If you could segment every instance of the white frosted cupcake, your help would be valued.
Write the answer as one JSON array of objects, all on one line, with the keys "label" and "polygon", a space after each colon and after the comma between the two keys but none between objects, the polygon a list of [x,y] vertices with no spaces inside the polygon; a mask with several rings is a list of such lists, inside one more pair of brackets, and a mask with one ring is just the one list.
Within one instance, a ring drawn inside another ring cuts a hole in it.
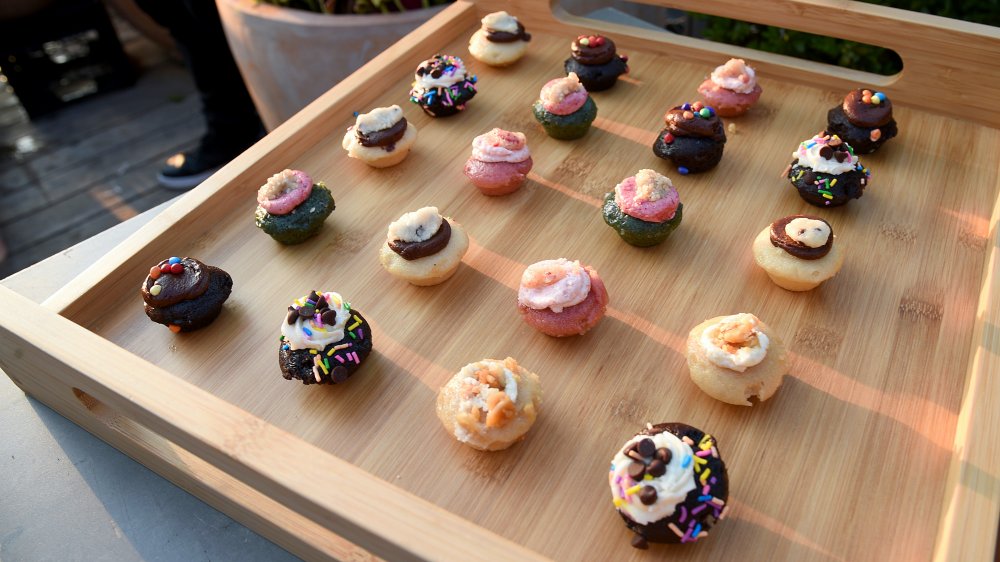
[{"label": "white frosted cupcake", "polygon": [[417,286],[428,286],[443,282],[454,274],[469,246],[469,239],[461,225],[452,219],[442,216],[436,207],[426,207],[405,214],[388,226],[387,243],[380,248],[380,262],[388,272]]},{"label": "white frosted cupcake", "polygon": [[358,159],[373,167],[380,168],[390,167],[399,163],[407,156],[416,139],[417,129],[405,119],[401,108],[397,104],[389,107],[381,107],[357,116],[355,125],[349,127],[342,141],[342,145],[349,157]]},{"label": "white frosted cupcake", "polygon": [[507,66],[519,60],[526,52],[531,36],[525,32],[524,26],[513,16],[504,11],[487,14],[481,21],[483,26],[473,34],[469,43],[469,53],[478,60],[492,66]]},{"label": "white frosted cupcake", "polygon": [[756,262],[778,286],[791,291],[806,291],[814,288],[824,281],[836,275],[844,261],[843,246],[834,242],[836,238],[829,223],[822,218],[806,215],[793,215],[779,219],[760,232],[753,242],[753,254]]}]

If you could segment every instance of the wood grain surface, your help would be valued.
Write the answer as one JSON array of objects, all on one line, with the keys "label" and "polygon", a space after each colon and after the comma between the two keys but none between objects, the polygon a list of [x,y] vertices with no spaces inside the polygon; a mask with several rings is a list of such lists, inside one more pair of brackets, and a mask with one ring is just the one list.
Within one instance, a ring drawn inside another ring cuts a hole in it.
[{"label": "wood grain surface", "polygon": [[[997,357],[971,354],[986,261],[997,242],[991,214],[1000,186],[998,130],[895,103],[900,134],[877,154],[861,158],[874,177],[864,197],[840,209],[817,209],[804,203],[780,174],[798,143],[824,127],[826,110],[839,102],[845,92],[799,85],[761,71],[762,99],[746,117],[733,119],[724,158],[715,171],[684,177],[650,151],[665,109],[692,99],[711,66],[629,48],[631,72],[610,91],[593,94],[600,112],[592,130],[581,141],[552,141],[533,120],[530,107],[544,81],[560,76],[571,38],[535,32],[529,56],[508,69],[491,69],[468,57],[466,43],[480,16],[459,2],[441,18],[452,26],[437,35],[427,26],[301,113],[53,297],[48,307],[152,365],[158,385],[168,373],[198,388],[192,407],[216,397],[260,420],[236,442],[234,456],[267,465],[265,450],[313,451],[319,457],[286,459],[300,488],[327,499],[331,477],[313,467],[336,466],[322,450],[386,482],[371,502],[389,501],[400,489],[543,556],[559,559],[639,560],[666,555],[680,559],[926,560],[933,556],[939,527],[952,525],[963,515],[945,513],[955,488],[968,478],[969,464],[952,465],[963,395],[989,383]],[[732,514],[696,547],[629,548],[629,534],[611,505],[605,470],[616,448],[647,422],[682,421],[715,434],[730,471]],[[501,453],[483,453],[464,447],[443,431],[433,412],[436,390],[468,361],[509,355],[540,375],[545,395],[538,420],[525,441]],[[774,399],[750,408],[728,406],[706,396],[689,380],[683,351],[688,329],[709,317],[743,311],[760,315],[790,347],[790,374]],[[278,329],[289,301],[314,289],[338,290],[371,321],[376,351],[360,372],[345,385],[320,388],[284,381],[277,367]],[[515,305],[517,283],[525,265],[557,256],[580,260],[598,269],[611,294],[607,318],[583,338],[551,339],[521,323]],[[826,217],[849,254],[841,274],[812,292],[797,294],[778,289],[753,263],[749,244],[771,220],[797,212]],[[229,271],[235,292],[212,327],[177,336],[144,317],[137,288],[151,265],[170,255],[190,255]],[[473,244],[457,274],[443,285],[420,289],[393,278],[380,268],[377,256],[388,222],[423,205],[435,205],[466,227]],[[628,246],[600,219],[599,200],[615,184],[645,167],[671,176],[685,205],[683,222],[667,243],[647,250]],[[255,188],[284,167],[303,169],[330,187],[338,206],[317,238],[294,248],[277,244],[253,226]],[[501,198],[484,198],[461,174],[473,137],[495,126],[526,132],[536,166],[522,190]],[[339,143],[355,112],[395,103],[420,130],[416,147],[402,165],[379,171],[347,158]],[[479,78],[480,92],[459,116],[433,121],[406,100],[413,67],[439,50],[463,57]],[[994,537],[979,537],[980,555],[995,538],[996,446],[975,460]],[[418,552],[468,548],[467,536],[441,529]],[[191,407],[190,419],[172,421],[179,428],[243,418],[208,414]],[[120,400],[154,400],[139,371]],[[284,435],[298,436],[311,447],[284,447]],[[191,442],[213,443],[211,428],[203,428]],[[257,490],[287,502],[287,489]],[[979,380],[969,376],[973,356],[980,362]],[[315,521],[318,510],[311,505],[298,511]],[[962,423],[991,435],[974,417]]]}]

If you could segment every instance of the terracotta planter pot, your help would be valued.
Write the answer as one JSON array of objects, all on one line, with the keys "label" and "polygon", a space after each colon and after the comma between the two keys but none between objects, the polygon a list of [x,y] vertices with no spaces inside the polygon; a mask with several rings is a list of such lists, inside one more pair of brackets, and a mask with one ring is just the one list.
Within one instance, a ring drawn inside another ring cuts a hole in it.
[{"label": "terracotta planter pot", "polygon": [[355,15],[338,15],[320,14],[257,3],[253,0],[216,0],[228,42],[263,122],[270,131],[380,52],[417,27],[445,7],[389,14]]}]

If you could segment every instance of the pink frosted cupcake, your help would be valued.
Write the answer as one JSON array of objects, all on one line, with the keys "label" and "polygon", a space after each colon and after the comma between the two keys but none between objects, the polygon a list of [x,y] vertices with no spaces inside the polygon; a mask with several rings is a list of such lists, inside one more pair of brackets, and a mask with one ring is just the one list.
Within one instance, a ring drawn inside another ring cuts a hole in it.
[{"label": "pink frosted cupcake", "polygon": [[744,114],[760,97],[762,89],[757,83],[754,69],[745,64],[745,60],[733,58],[723,65],[716,68],[708,79],[701,84],[698,89],[706,104],[714,108],[718,115],[725,117],[735,117]]},{"label": "pink frosted cupcake", "polygon": [[533,105],[533,114],[551,138],[563,140],[571,140],[583,137],[588,131],[597,114],[597,106],[575,73],[570,72],[568,76],[548,81],[540,91],[539,98]]},{"label": "pink frosted cupcake", "polygon": [[556,260],[545,260],[531,265],[523,272],[518,293],[518,309],[525,322],[543,333],[555,337],[582,335],[595,326],[605,314],[609,298],[605,286],[596,271],[588,266],[581,265],[579,261],[571,261],[561,258]]},{"label": "pink frosted cupcake", "polygon": [[525,180],[527,173],[531,170],[533,163],[524,133],[507,131],[495,128],[485,134],[475,137],[472,143],[472,153],[464,168],[464,173],[483,194],[490,196],[506,195],[517,190]]}]

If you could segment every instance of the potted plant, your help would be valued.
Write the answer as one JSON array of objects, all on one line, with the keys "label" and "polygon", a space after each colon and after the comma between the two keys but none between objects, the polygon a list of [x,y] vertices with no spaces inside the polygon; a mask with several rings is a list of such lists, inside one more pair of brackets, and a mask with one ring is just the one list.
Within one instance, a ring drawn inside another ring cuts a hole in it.
[{"label": "potted plant", "polygon": [[221,20],[233,54],[265,126],[271,130],[369,60],[442,9],[449,0],[217,0]]}]

